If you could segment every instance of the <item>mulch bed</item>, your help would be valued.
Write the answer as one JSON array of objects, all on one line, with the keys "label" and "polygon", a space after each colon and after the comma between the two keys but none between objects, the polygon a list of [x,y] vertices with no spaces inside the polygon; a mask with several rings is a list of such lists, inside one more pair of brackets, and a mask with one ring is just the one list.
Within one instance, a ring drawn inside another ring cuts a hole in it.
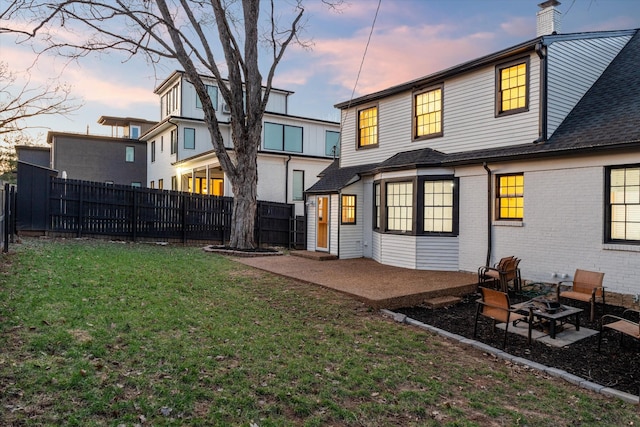
[{"label": "mulch bed", "polygon": [[[598,334],[582,340],[563,348],[557,348],[535,341],[529,346],[526,338],[512,333],[508,334],[505,352],[551,367],[557,368],[598,384],[636,395],[640,393],[640,341],[625,337],[621,348],[619,336],[616,332],[608,331],[603,336],[601,352],[598,352]],[[479,294],[467,295],[460,303],[450,307],[434,309],[419,306],[393,310],[416,320],[474,340],[473,333],[476,304]],[[488,319],[481,317],[478,323],[478,333],[475,339],[501,350],[505,331],[499,329],[493,330],[491,323]],[[594,323],[589,321],[589,308],[587,304],[571,301],[570,305],[586,310],[580,317],[580,326],[599,331],[599,318],[602,314],[599,306]],[[607,314],[622,315],[624,308],[607,305],[606,310]],[[529,298],[515,296],[510,298],[512,304],[524,301]]]}]

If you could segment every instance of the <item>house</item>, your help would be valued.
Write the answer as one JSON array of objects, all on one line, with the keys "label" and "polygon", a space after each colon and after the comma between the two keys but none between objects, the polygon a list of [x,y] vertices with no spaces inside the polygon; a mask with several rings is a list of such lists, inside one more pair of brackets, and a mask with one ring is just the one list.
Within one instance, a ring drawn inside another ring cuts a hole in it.
[{"label": "house", "polygon": [[50,164],[50,148],[45,146],[31,145],[16,145],[15,148],[17,156],[17,160],[21,161],[38,166],[46,167],[48,168]]},{"label": "house", "polygon": [[[231,186],[224,173],[216,156],[204,118],[202,106],[193,86],[182,71],[175,71],[154,91],[160,97],[161,119],[159,123],[143,135],[142,139],[147,142],[148,162],[147,183],[149,187],[223,196],[232,196]],[[259,200],[292,203],[296,205],[296,214],[304,215],[303,191],[317,181],[317,175],[333,161],[339,139],[339,123],[296,116],[288,113],[288,99],[292,92],[273,88],[271,92],[263,120],[262,142],[258,155],[258,182],[257,195]],[[221,127],[225,147],[233,154],[233,145],[231,139],[229,110],[218,91],[218,83],[214,78],[203,76],[210,96],[216,109],[216,115]]]},{"label": "house", "polygon": [[335,105],[341,110],[342,132],[340,159],[321,174],[321,179],[306,192],[308,207],[307,250],[328,252],[343,258],[368,257],[384,264],[415,269],[475,272],[482,265],[493,264],[503,256],[518,256],[523,279],[553,283],[571,277],[576,268],[605,272],[606,291],[628,296],[640,294],[640,166],[640,30],[603,31],[568,34],[558,34],[558,1],[552,0],[540,5],[538,37],[428,76]]},{"label": "house", "polygon": [[50,146],[50,162],[47,166],[59,172],[58,176],[73,179],[136,186],[146,186],[147,162],[146,143],[139,139],[140,135],[157,123],[143,119],[124,117],[101,116],[97,122],[103,125],[111,127],[111,136],[50,131],[47,135],[47,141]]}]

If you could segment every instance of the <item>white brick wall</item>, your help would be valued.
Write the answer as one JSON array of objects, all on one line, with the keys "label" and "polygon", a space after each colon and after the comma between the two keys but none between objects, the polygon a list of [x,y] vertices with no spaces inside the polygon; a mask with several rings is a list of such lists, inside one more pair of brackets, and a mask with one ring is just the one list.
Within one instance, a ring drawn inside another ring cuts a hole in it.
[{"label": "white brick wall", "polygon": [[[640,162],[640,154],[607,158],[593,157],[581,160],[556,160],[532,162],[509,165],[489,165],[494,175],[499,173],[524,172],[525,180],[525,210],[523,223],[513,222],[504,225],[494,220],[493,235],[492,263],[507,255],[514,255],[521,259],[520,268],[524,279],[549,282],[559,281],[564,273],[571,279],[577,268],[605,272],[604,283],[609,292],[634,295],[640,293],[640,248],[623,245],[607,245],[603,243],[604,225],[604,166]],[[484,263],[486,255],[486,175],[461,177],[460,269],[473,272]],[[561,277],[553,278],[551,273],[556,273]]]}]

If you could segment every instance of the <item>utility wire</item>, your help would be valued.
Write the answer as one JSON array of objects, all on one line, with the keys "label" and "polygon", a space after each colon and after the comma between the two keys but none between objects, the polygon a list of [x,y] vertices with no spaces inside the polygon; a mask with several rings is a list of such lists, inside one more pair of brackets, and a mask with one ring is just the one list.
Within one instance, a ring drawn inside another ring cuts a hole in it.
[{"label": "utility wire", "polygon": [[[348,114],[348,109],[350,108],[359,80],[370,43],[377,19],[379,12],[382,0],[378,0],[378,4],[376,10],[368,38],[362,58],[360,66],[357,75],[349,102],[346,109]],[[342,133],[344,120],[340,116],[340,142],[342,139]],[[335,145],[333,149],[334,153],[334,160],[335,158],[335,152],[336,148]]]}]

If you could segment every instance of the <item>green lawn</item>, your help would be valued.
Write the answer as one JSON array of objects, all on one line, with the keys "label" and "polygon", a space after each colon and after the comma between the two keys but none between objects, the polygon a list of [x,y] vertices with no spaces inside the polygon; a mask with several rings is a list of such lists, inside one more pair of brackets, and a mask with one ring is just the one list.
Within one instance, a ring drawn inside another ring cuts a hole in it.
[{"label": "green lawn", "polygon": [[258,271],[194,247],[167,246],[86,240],[49,240],[27,239],[3,256],[0,280],[0,425],[90,425],[313,426],[489,426],[640,425],[637,407],[598,395],[388,319],[341,294]]}]

